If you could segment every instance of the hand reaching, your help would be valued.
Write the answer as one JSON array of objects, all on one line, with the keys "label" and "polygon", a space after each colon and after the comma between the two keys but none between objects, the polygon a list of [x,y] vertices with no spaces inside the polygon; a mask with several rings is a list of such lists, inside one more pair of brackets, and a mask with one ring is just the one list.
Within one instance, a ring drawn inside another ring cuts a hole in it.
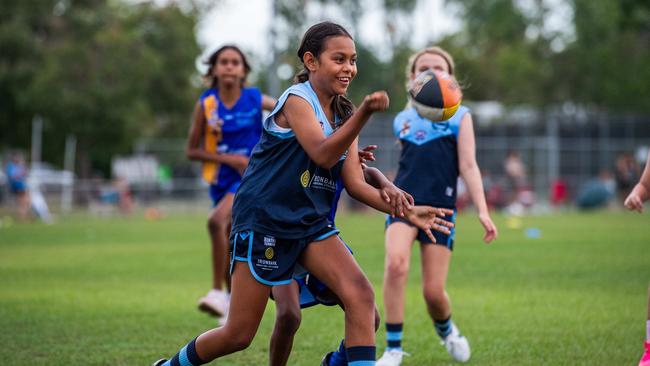
[{"label": "hand reaching", "polygon": [[442,219],[444,217],[453,215],[453,210],[449,209],[430,207],[432,206],[414,206],[411,210],[406,212],[406,218],[414,225],[425,232],[425,233],[433,243],[436,243],[435,237],[431,231],[432,229],[440,232],[449,236],[450,230],[448,229],[455,227],[452,222]]}]

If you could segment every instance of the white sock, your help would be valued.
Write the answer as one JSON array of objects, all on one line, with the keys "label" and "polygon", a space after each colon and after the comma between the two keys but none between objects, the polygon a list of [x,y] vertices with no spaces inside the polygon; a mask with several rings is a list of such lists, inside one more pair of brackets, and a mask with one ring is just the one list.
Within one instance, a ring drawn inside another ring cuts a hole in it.
[{"label": "white sock", "polygon": [[646,342],[649,342],[650,344],[650,320],[647,320],[646,325]]}]

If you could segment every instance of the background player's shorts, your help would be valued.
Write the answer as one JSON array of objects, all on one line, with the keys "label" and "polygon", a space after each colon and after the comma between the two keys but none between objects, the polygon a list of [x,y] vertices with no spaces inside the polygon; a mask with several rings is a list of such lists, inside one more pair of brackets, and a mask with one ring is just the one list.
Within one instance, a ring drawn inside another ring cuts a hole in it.
[{"label": "background player's shorts", "polygon": [[10,180],[10,189],[13,194],[18,194],[22,193],[26,191],[26,185],[24,181],[14,180]]},{"label": "background player's shorts", "polygon": [[213,203],[213,208],[217,205],[226,194],[230,193],[235,194],[241,183],[240,179],[224,184],[211,184],[209,188],[209,193]]},{"label": "background player's shorts", "polygon": [[[432,244],[441,245],[446,247],[450,250],[453,251],[454,238],[455,234],[455,227],[450,229],[450,236],[437,231],[433,230],[432,231],[437,243],[433,243],[429,238],[424,231],[418,228],[417,236],[416,239],[422,244]],[[385,228],[396,222],[402,222],[408,224],[409,226],[416,227],[411,223],[405,219],[397,217],[392,217],[388,214],[387,216]],[[444,217],[445,220],[455,223],[456,214],[457,212],[454,207],[454,214],[450,217]]]},{"label": "background player's shorts", "polygon": [[[297,283],[299,287],[299,299],[301,308],[307,308],[316,305],[324,305],[329,306],[338,305],[340,301],[338,298],[326,285],[313,275],[307,272],[303,272],[294,276],[294,279]],[[339,237],[340,242],[352,253],[353,253],[350,247]]]},{"label": "background player's shorts", "polygon": [[250,270],[255,279],[260,283],[271,286],[289,284],[293,279],[294,271],[299,257],[304,249],[312,242],[319,241],[338,233],[338,229],[327,227],[322,230],[306,238],[294,239],[284,239],[261,233],[254,232],[250,230],[231,234],[230,242],[230,250],[231,260],[230,269],[231,275],[234,268],[234,261],[247,262]]}]

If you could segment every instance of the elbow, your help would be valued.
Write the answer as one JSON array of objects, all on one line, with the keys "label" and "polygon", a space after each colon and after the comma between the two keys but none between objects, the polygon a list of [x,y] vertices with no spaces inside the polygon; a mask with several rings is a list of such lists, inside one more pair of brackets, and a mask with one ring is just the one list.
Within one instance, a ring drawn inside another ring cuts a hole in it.
[{"label": "elbow", "polygon": [[471,172],[478,168],[476,162],[461,162],[459,165],[459,170],[461,175],[465,175],[470,172]]}]

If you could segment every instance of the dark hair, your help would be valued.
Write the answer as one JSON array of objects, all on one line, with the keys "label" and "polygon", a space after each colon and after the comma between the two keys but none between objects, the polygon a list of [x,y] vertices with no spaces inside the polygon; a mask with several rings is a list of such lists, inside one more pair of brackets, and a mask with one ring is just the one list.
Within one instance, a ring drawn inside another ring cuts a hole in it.
[{"label": "dark hair", "polygon": [[[311,52],[317,59],[323,51],[326,42],[329,37],[342,36],[353,38],[345,28],[333,22],[325,21],[314,25],[309,28],[304,35],[297,53],[298,57],[302,63],[305,52]],[[343,95],[336,95],[332,103],[332,110],[340,119],[339,125],[344,123],[352,114],[355,108],[353,103]],[[309,80],[309,70],[303,65],[303,67],[294,78],[294,83],[301,83]]]},{"label": "dark hair", "polygon": [[209,81],[210,88],[214,88],[218,86],[218,78],[212,74],[213,69],[218,60],[221,53],[227,50],[232,50],[238,53],[242,59],[244,67],[245,74],[242,80],[242,87],[245,82],[247,77],[251,70],[250,64],[248,62],[246,57],[242,51],[238,47],[234,45],[225,45],[220,48],[211,54],[208,59],[203,64],[208,65],[208,69],[204,75],[203,75],[205,79]]}]

